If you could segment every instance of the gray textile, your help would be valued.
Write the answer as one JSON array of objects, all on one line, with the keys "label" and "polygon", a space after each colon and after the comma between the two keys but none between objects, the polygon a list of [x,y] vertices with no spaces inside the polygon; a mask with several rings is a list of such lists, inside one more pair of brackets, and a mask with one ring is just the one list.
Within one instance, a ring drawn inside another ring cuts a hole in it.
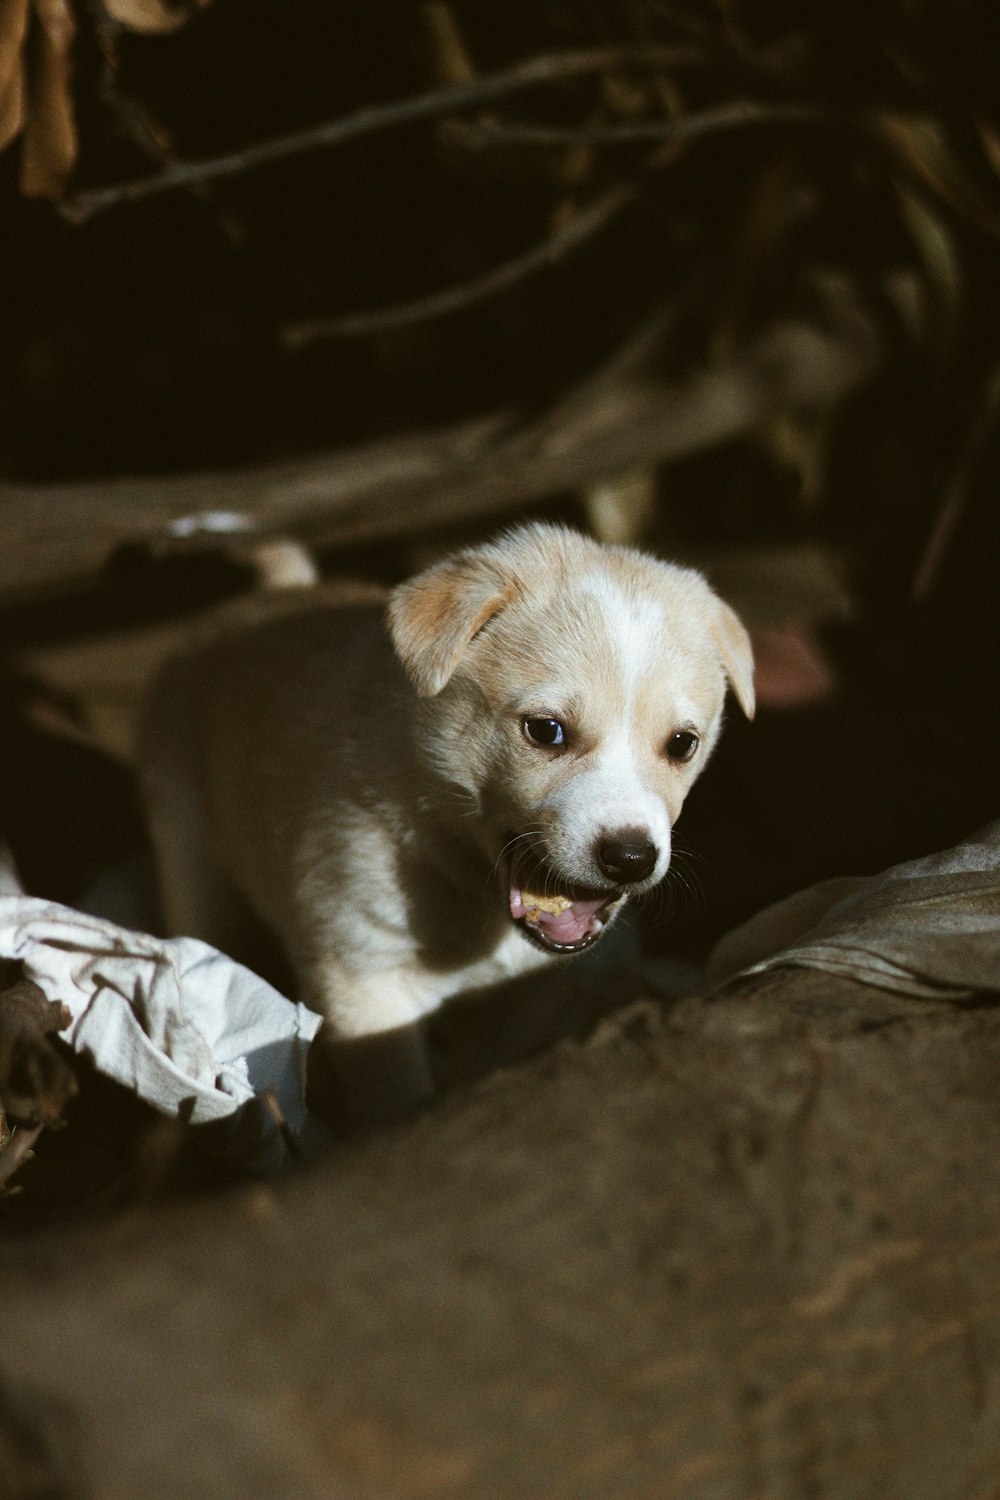
[{"label": "gray textile", "polygon": [[808,966],[915,997],[961,999],[980,992],[1000,992],[1000,824],[998,820],[947,851],[891,868],[871,879],[829,881],[766,909],[721,940],[707,967],[709,983],[716,986],[741,973],[756,973],[782,966]]}]

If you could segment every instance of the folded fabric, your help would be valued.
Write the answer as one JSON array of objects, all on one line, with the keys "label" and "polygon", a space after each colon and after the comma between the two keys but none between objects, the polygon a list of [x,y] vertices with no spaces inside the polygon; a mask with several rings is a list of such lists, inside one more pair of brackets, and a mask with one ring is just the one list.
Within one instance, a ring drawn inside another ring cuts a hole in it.
[{"label": "folded fabric", "polygon": [[258,976],[202,942],[187,938],[162,940],[38,898],[8,893],[13,883],[3,879],[0,890],[0,956],[20,961],[27,977],[67,1008],[73,1018],[62,1034],[75,1050],[89,1057],[98,1070],[136,1092],[160,1113],[183,1116],[195,1124],[221,1120],[242,1110],[239,1148],[264,1166],[276,1163],[285,1152],[277,1111],[245,1108],[266,1091],[272,1093],[288,1129],[295,1135],[303,1130],[306,1057],[321,1018],[300,1004],[289,1001]]},{"label": "folded fabric", "polygon": [[1000,820],[947,851],[893,867],[874,878],[829,881],[766,909],[722,939],[711,958],[706,976],[713,987],[741,973],[755,973],[779,966],[810,966],[915,997],[961,999],[981,992],[1000,992]]}]

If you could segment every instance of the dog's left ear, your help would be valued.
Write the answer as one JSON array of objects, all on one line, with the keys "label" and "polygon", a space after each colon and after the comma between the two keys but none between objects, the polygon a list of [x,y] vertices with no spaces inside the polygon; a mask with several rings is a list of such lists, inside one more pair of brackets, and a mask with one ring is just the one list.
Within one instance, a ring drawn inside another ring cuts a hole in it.
[{"label": "dog's left ear", "polygon": [[733,609],[721,600],[716,600],[717,615],[713,633],[730,684],[741,708],[748,718],[753,719],[755,711],[754,669],[752,645],[747,631]]},{"label": "dog's left ear", "polygon": [[516,584],[512,576],[505,576],[493,559],[481,552],[467,552],[439,563],[392,591],[388,607],[389,627],[395,649],[421,696],[433,696],[440,692],[452,676],[464,651],[483,627],[516,595]]}]

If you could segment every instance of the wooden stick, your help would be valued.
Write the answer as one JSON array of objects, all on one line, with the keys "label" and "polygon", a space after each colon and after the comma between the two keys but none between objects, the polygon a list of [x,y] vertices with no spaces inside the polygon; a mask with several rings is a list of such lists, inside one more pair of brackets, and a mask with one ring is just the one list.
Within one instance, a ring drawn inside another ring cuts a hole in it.
[{"label": "wooden stick", "polygon": [[550,411],[525,426],[515,426],[509,416],[498,413],[440,431],[390,439],[353,450],[323,453],[254,468],[168,477],[124,477],[75,484],[0,486],[5,543],[0,552],[0,595],[9,600],[83,581],[100,569],[115,547],[129,540],[161,545],[197,533],[287,533],[318,546],[415,534],[430,525],[465,517],[490,516],[558,492],[586,487],[599,478],[686,455],[751,430],[781,410],[837,401],[871,371],[879,355],[876,331],[859,306],[830,301],[822,325],[792,321],[774,325],[723,363],[707,366],[671,386],[636,372],[635,366],[649,343],[645,327],[629,357],[618,357]]}]

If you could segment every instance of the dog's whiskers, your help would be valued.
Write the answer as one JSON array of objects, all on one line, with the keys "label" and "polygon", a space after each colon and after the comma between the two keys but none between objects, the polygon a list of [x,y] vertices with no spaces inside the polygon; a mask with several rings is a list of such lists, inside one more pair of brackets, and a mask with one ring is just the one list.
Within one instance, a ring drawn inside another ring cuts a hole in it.
[{"label": "dog's whiskers", "polygon": [[539,827],[530,827],[514,835],[502,846],[483,884],[484,895],[493,880],[497,877],[501,863],[506,856],[512,856],[518,845],[522,846],[517,852],[530,854],[543,843],[543,830]]},{"label": "dog's whiskers", "polygon": [[667,873],[665,884],[669,896],[682,895],[685,903],[695,910],[699,910],[704,905],[705,893],[699,871],[694,867],[695,861],[687,850],[675,850],[675,857]]}]

